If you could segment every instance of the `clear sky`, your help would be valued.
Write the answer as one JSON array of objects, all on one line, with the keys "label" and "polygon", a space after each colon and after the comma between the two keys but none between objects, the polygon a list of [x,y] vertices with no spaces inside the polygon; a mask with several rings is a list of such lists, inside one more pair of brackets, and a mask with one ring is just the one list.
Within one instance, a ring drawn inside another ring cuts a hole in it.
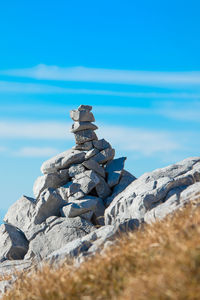
[{"label": "clear sky", "polygon": [[70,124],[69,111],[81,104],[91,104],[96,118],[96,123],[100,128],[97,132],[99,138],[103,137],[110,141],[116,151],[116,156],[127,156],[126,169],[138,176],[153,169],[165,166],[190,156],[199,156],[200,140],[200,22],[199,14],[200,6],[199,0],[137,1],[112,1],[82,1],[22,0],[14,1],[7,0],[0,3],[0,176],[1,195],[0,202],[0,217],[4,214],[8,207],[22,195],[32,196],[32,187],[35,179],[41,175],[40,168],[43,161],[60,152],[70,148],[74,145],[73,135],[69,133]]}]

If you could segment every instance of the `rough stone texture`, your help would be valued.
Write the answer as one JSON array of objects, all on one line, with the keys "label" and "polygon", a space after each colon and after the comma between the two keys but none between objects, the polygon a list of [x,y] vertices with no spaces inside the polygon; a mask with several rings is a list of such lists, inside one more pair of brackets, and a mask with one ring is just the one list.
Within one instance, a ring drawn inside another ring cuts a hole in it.
[{"label": "rough stone texture", "polygon": [[81,164],[76,164],[72,165],[69,169],[69,176],[72,177],[76,177],[74,176],[84,172],[86,170],[84,166]]},{"label": "rough stone texture", "polygon": [[94,197],[92,198],[85,197],[84,199],[77,200],[67,204],[67,205],[62,208],[61,209],[61,216],[64,217],[73,218],[81,215],[90,211],[96,211],[97,203],[99,199]]},{"label": "rough stone texture", "polygon": [[28,242],[25,237],[23,233],[13,226],[8,224],[2,224],[0,227],[0,262],[2,262],[7,259],[12,260],[14,260],[23,259],[28,250]]},{"label": "rough stone texture", "polygon": [[100,198],[98,198],[97,204],[94,210],[94,219],[96,224],[99,225],[103,226],[105,225],[104,218],[105,206],[103,200]]},{"label": "rough stone texture", "polygon": [[94,226],[89,222],[79,217],[71,219],[72,218],[55,218],[53,221],[51,217],[49,226],[48,224],[48,220],[45,222],[43,230],[39,231],[31,241],[30,241],[28,253],[26,254],[25,259],[30,259],[34,257],[37,259],[42,259],[50,254],[54,251],[59,249],[75,239],[83,237],[89,233],[94,230]]},{"label": "rough stone texture", "polygon": [[84,161],[85,157],[85,153],[82,151],[80,151],[71,149],[61,153],[54,157],[48,160],[42,164],[41,171],[44,174],[54,173],[55,172],[62,169],[65,169],[72,165],[72,164],[81,163]]},{"label": "rough stone texture", "polygon": [[83,110],[91,111],[92,110],[92,106],[86,105],[81,105],[78,107],[78,111],[83,111],[81,110],[85,111]]},{"label": "rough stone texture", "polygon": [[110,188],[104,179],[100,176],[99,177],[100,182],[96,185],[96,190],[98,197],[99,197],[103,199],[107,198],[111,193],[112,192]]},{"label": "rough stone texture", "polygon": [[72,120],[82,122],[95,122],[95,119],[93,115],[90,111],[86,110],[73,110],[71,111],[70,112],[70,118],[71,116]]},{"label": "rough stone texture", "polygon": [[112,195],[105,199],[104,200],[105,206],[108,207],[115,197],[120,193],[125,190],[127,186],[133,182],[135,179],[136,181],[136,177],[132,175],[132,174],[125,170],[123,170],[121,174],[121,177],[119,182],[113,189]]},{"label": "rough stone texture", "polygon": [[93,143],[94,147],[101,151],[107,149],[107,148],[111,148],[111,147],[110,143],[105,140],[106,139],[100,139],[102,140],[93,141]]},{"label": "rough stone texture", "polygon": [[75,133],[74,132],[76,144],[80,145],[81,144],[94,140],[97,140],[97,137],[94,131],[89,129],[90,130],[85,130],[79,131]]},{"label": "rough stone texture", "polygon": [[57,188],[67,183],[69,179],[68,171],[69,170],[65,169],[57,172],[48,174],[38,177],[34,184],[33,189],[34,196],[37,198],[40,196],[41,192],[45,190],[47,188]]},{"label": "rough stone texture", "polygon": [[107,182],[110,187],[117,185],[120,179],[121,173],[124,168],[124,164],[126,159],[126,157],[120,157],[122,158],[115,159],[108,163],[105,169],[105,170],[107,174]]},{"label": "rough stone texture", "polygon": [[96,154],[100,152],[98,149],[94,148],[90,150],[86,153],[85,158],[87,160],[91,158],[96,155]]},{"label": "rough stone texture", "polygon": [[93,144],[90,140],[90,142],[88,142],[78,145],[72,147],[72,149],[78,150],[87,151],[91,150],[93,148]]},{"label": "rough stone texture", "polygon": [[84,198],[85,194],[81,191],[78,192],[74,194],[68,198],[68,202],[72,202],[76,200],[78,200],[82,198]]},{"label": "rough stone texture", "polygon": [[3,294],[11,288],[13,281],[14,280],[2,280],[4,281],[0,281],[0,298],[2,294]]},{"label": "rough stone texture", "polygon": [[56,191],[63,200],[67,203],[68,201],[68,188],[67,188],[64,186],[57,188]]},{"label": "rough stone texture", "polygon": [[34,223],[36,224],[40,224],[45,221],[48,217],[53,216],[59,216],[60,214],[60,208],[67,203],[64,201],[56,190],[50,188],[43,191],[37,202],[34,213]]},{"label": "rough stone texture", "polygon": [[99,177],[95,172],[91,170],[92,171],[86,171],[83,173],[75,176],[75,178],[74,183],[78,183],[80,186],[81,191],[86,194],[89,194],[92,189],[95,188],[100,181]]},{"label": "rough stone texture", "polygon": [[179,188],[180,193],[189,186],[200,180],[200,156],[195,158],[188,158],[176,164],[148,173],[146,173],[138,179],[131,183],[124,191],[116,196],[105,212],[105,224],[120,224],[128,220],[135,220],[140,223],[143,222],[146,213],[155,207],[168,200],[168,196],[169,192],[173,193],[175,189]]},{"label": "rough stone texture", "polygon": [[23,232],[25,232],[27,229],[29,225],[32,220],[34,212],[35,206],[35,199],[29,197],[23,196],[18,200],[9,208],[7,213],[4,218],[4,222],[12,225],[18,228]]},{"label": "rough stone texture", "polygon": [[99,165],[96,161],[91,158],[91,159],[88,160],[82,163],[85,168],[86,166],[86,168],[94,171],[98,174],[105,178],[105,172],[104,168]]},{"label": "rough stone texture", "polygon": [[16,272],[17,271],[19,272],[25,270],[30,269],[32,265],[32,262],[29,260],[7,260],[1,263],[0,264],[0,274],[3,275],[10,275]]},{"label": "rough stone texture", "polygon": [[93,155],[93,160],[94,160],[100,164],[104,164],[113,159],[115,155],[115,150],[113,149],[108,148],[104,150],[103,150],[94,156]]},{"label": "rough stone texture", "polygon": [[74,122],[73,126],[72,124],[71,132],[74,133],[79,132],[77,131],[88,130],[97,130],[98,128],[95,124],[88,122]]}]

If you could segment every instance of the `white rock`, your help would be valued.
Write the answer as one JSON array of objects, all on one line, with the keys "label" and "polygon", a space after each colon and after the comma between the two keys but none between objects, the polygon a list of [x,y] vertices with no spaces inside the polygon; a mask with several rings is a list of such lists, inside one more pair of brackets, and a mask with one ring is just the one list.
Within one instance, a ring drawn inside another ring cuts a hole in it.
[{"label": "white rock", "polygon": [[32,265],[32,262],[29,260],[7,260],[1,263],[0,264],[0,274],[3,275],[9,275],[13,274],[17,271],[18,272],[20,272],[24,270],[30,269]]},{"label": "white rock", "polygon": [[76,200],[72,202],[61,208],[61,216],[64,217],[73,218],[81,215],[90,211],[95,211],[97,206],[97,201],[98,203],[99,199],[94,197],[85,197],[84,199]]},{"label": "white rock", "polygon": [[53,173],[59,170],[69,168],[72,164],[81,163],[84,161],[85,157],[85,153],[82,151],[71,149],[59,154],[43,163],[41,169],[42,173],[45,174]]},{"label": "white rock", "polygon": [[110,187],[113,187],[118,184],[121,176],[122,170],[124,169],[124,165],[126,158],[127,157],[120,157],[122,158],[115,159],[109,162],[106,166],[105,170],[108,176],[107,178],[107,182]]},{"label": "white rock", "polygon": [[91,170],[92,171],[86,171],[83,173],[75,176],[75,178],[74,183],[78,183],[80,186],[80,190],[85,194],[89,194],[90,191],[97,186],[97,185],[100,181],[99,177],[95,172]]},{"label": "white rock", "polygon": [[84,166],[81,164],[74,164],[76,165],[72,165],[69,169],[69,176],[72,177],[76,177],[74,176],[84,172],[86,170]]},{"label": "white rock", "polygon": [[96,173],[105,178],[105,172],[104,168],[99,165],[96,161],[91,158],[92,159],[87,160],[82,163],[85,168],[95,171]]},{"label": "white rock", "polygon": [[71,111],[70,112],[70,118],[71,116],[72,120],[82,122],[95,122],[95,119],[93,115],[90,111],[86,110],[73,110]]},{"label": "white rock", "polygon": [[94,148],[90,150],[86,153],[85,158],[87,160],[94,156],[95,155],[100,152],[98,149]]}]

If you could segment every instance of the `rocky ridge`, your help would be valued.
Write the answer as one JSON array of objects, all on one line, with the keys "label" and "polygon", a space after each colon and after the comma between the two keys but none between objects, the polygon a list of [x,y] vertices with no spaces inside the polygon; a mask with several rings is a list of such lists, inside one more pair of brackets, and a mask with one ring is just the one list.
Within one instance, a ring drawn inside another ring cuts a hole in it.
[{"label": "rocky ridge", "polygon": [[[33,264],[37,264],[42,261],[47,261],[51,263],[57,263],[68,257],[76,258],[78,264],[87,257],[115,242],[115,237],[122,231],[133,230],[142,224],[155,222],[185,205],[189,201],[195,200],[200,194],[200,157],[189,158],[181,162],[143,175],[137,179],[123,168],[127,157],[115,158],[115,151],[107,141],[103,139],[99,140],[95,132],[99,128],[94,124],[95,119],[92,113],[92,106],[82,105],[76,110],[71,110],[70,115],[74,123],[70,131],[75,135],[76,146],[44,162],[41,167],[43,175],[37,178],[33,186],[34,198],[23,196],[10,207],[4,218],[4,224],[0,226],[0,274],[12,273],[16,270],[30,269]],[[9,281],[1,281],[0,288],[3,292],[12,283]]]}]

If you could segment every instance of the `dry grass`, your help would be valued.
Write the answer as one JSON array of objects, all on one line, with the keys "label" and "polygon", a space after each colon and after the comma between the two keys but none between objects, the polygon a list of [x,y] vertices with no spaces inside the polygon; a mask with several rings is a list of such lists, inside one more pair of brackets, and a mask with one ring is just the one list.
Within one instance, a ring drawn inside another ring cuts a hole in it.
[{"label": "dry grass", "polygon": [[97,255],[93,258],[76,269],[66,264],[55,270],[47,266],[31,275],[24,275],[15,285],[14,289],[5,295],[3,300],[12,300],[16,299],[25,300],[58,300],[69,299],[94,300],[107,299],[126,300],[139,299],[143,300],[182,299],[200,299],[200,207],[190,205],[181,211],[177,212],[173,218],[169,217],[164,220],[151,226],[147,226],[142,230],[132,233],[127,237],[122,237],[117,245],[109,249],[103,256]]}]

